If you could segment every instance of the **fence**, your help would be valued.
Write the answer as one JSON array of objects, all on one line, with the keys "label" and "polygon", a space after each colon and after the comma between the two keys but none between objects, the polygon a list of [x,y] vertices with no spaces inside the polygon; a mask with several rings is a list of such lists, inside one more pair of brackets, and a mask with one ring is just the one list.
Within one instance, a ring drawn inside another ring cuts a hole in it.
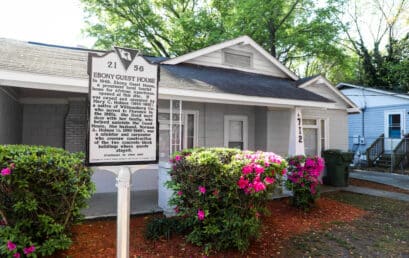
[{"label": "fence", "polygon": [[353,164],[355,168],[385,172],[386,173],[390,173],[409,174],[409,136],[407,135],[403,138],[390,138],[386,137],[382,134],[377,137],[350,137],[349,144],[350,151],[355,152]]}]

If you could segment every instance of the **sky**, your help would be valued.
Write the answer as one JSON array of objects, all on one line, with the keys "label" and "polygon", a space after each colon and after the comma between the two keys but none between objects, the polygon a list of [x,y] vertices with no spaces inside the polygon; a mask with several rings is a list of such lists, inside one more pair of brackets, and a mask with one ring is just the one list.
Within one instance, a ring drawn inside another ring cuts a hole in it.
[{"label": "sky", "polygon": [[84,26],[84,15],[79,0],[0,0],[0,37],[20,40],[25,41],[30,41],[74,47],[81,46],[91,48],[95,40],[82,35],[81,30]]}]

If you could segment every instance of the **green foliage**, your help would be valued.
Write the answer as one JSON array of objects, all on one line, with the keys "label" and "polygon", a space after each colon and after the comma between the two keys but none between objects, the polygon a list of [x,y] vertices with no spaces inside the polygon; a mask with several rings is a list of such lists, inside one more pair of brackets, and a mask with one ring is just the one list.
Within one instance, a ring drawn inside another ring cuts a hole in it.
[{"label": "green foliage", "polygon": [[[172,179],[166,185],[175,191],[170,203],[175,206],[175,211],[189,227],[187,235],[187,240],[199,246],[203,246],[206,252],[213,250],[220,250],[232,248],[243,251],[247,249],[251,240],[258,236],[260,225],[259,215],[264,211],[264,205],[268,196],[274,191],[281,178],[287,163],[274,154],[258,152],[257,153],[245,152],[236,149],[214,148],[207,149],[201,148],[200,149],[186,150],[175,155],[173,168],[170,174]],[[265,186],[261,189],[254,187],[257,183]]]},{"label": "green foliage", "polygon": [[180,234],[186,231],[190,225],[185,220],[182,224],[181,218],[173,217],[169,218],[163,217],[152,217],[148,222],[145,229],[145,238],[152,240],[156,240],[160,238],[160,237],[164,237],[168,239],[174,234]]},{"label": "green foliage", "polygon": [[[299,68],[300,73],[307,76],[316,73],[326,74],[331,70],[339,70],[345,66],[344,60],[346,56],[343,49],[338,44],[341,27],[339,22],[335,17],[339,14],[344,1],[326,1],[304,0],[207,0],[203,1],[191,0],[122,0],[118,1],[100,0],[81,0],[88,15],[86,33],[91,36],[97,38],[96,47],[109,49],[114,45],[118,45],[138,48],[147,54],[163,56],[176,56],[200,49],[222,41],[244,35],[248,35],[263,47],[271,54],[292,69]],[[322,69],[318,71],[314,70],[302,69],[306,63],[317,63]]]},{"label": "green foliage", "polygon": [[[92,171],[85,166],[83,153],[69,153],[64,150],[50,147],[15,145],[0,145],[0,170],[4,171],[0,177],[0,219],[6,225],[0,226],[0,256],[10,257],[18,251],[23,256],[23,249],[31,246],[35,246],[35,251],[27,256],[34,257],[38,254],[42,256],[53,254],[56,250],[67,249],[71,243],[69,232],[71,225],[80,221],[83,217],[79,211],[86,206],[86,201],[90,198],[94,188],[91,178]],[[11,251],[7,247],[8,241],[16,245],[16,249]]]}]

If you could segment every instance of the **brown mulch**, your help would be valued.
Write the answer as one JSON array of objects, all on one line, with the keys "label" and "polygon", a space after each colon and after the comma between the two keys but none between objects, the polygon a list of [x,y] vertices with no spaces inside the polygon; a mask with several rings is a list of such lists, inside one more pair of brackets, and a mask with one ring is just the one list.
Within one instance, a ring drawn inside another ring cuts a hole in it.
[{"label": "brown mulch", "polygon": [[[271,212],[271,216],[262,218],[263,222],[260,238],[253,242],[248,251],[244,254],[234,251],[220,252],[210,257],[263,257],[280,256],[283,250],[286,240],[293,236],[312,230],[330,227],[332,222],[348,222],[362,217],[366,212],[350,205],[326,198],[322,198],[317,201],[317,205],[308,213],[303,212],[292,207],[288,203],[288,199],[282,199],[269,201],[268,207]],[[53,257],[115,257],[116,251],[116,222],[113,218],[109,220],[103,220],[87,221],[81,225],[74,226],[73,231],[73,244],[70,249]],[[143,234],[145,225],[147,221],[153,215],[132,217],[131,224],[130,257],[204,257],[203,250],[199,247],[186,243],[182,236],[174,236],[169,240],[162,239],[157,241],[149,241],[144,239]]]},{"label": "brown mulch", "polygon": [[401,193],[405,194],[409,194],[409,190],[407,190],[392,186],[369,181],[351,178],[350,177],[349,182],[350,184],[356,186],[365,187],[374,189],[387,191]]}]

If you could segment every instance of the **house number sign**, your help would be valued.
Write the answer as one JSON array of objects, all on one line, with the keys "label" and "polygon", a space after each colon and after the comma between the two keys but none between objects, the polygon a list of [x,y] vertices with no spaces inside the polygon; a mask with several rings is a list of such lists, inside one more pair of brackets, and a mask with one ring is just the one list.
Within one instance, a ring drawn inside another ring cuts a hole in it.
[{"label": "house number sign", "polygon": [[89,85],[89,128],[87,154],[87,160],[90,165],[125,165],[157,163],[158,159],[157,105],[158,91],[158,66],[149,62],[140,55],[137,50],[120,48],[114,50],[102,55],[90,52],[88,63]]},{"label": "house number sign", "polygon": [[303,143],[303,132],[302,119],[301,110],[297,109],[296,113],[297,123],[296,121],[297,133],[297,139],[298,143]]}]

